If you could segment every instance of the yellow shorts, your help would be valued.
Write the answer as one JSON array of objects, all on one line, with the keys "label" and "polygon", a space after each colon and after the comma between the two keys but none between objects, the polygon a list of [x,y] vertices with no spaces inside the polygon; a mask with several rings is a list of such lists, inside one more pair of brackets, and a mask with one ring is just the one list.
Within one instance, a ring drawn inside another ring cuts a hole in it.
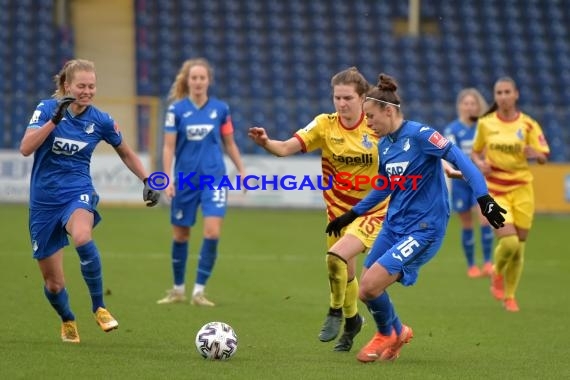
[{"label": "yellow shorts", "polygon": [[512,224],[520,228],[527,229],[531,229],[535,209],[534,192],[532,182],[502,195],[493,195],[494,200],[503,208],[508,211],[505,216],[505,224]]},{"label": "yellow shorts", "polygon": [[372,246],[381,229],[385,214],[373,214],[359,217],[344,229],[340,237],[331,236],[327,236],[327,248],[329,249],[346,234],[351,234],[358,238],[368,250]]}]

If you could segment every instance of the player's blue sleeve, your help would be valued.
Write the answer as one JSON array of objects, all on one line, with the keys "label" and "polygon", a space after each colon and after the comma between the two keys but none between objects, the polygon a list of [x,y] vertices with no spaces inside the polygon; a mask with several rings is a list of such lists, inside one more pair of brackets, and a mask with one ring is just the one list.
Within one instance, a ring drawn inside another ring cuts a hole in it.
[{"label": "player's blue sleeve", "polygon": [[169,133],[177,133],[178,118],[176,113],[174,104],[170,105],[166,114],[165,119],[164,128],[164,132]]},{"label": "player's blue sleeve", "polygon": [[391,194],[391,190],[387,189],[381,189],[383,190],[376,189],[372,189],[365,198],[358,202],[352,209],[352,211],[359,215],[361,215],[365,213],[371,209],[375,206],[383,201]]},{"label": "player's blue sleeve", "polygon": [[475,198],[478,198],[489,193],[484,177],[475,165],[456,145],[451,144],[451,147],[447,151],[443,158],[447,161],[453,164],[462,172],[463,176],[473,191]]},{"label": "player's blue sleeve", "polygon": [[112,119],[110,115],[106,114],[102,114],[103,135],[103,139],[113,147],[118,147],[122,142],[122,135],[116,122]]},{"label": "player's blue sleeve", "polygon": [[50,120],[53,110],[51,106],[50,101],[41,101],[37,106],[28,124],[28,128],[39,128],[43,126],[46,122]]}]

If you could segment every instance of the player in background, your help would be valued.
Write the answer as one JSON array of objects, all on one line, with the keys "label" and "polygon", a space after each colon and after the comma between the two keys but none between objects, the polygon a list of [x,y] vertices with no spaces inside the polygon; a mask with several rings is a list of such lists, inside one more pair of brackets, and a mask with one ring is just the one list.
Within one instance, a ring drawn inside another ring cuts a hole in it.
[{"label": "player in background", "polygon": [[394,308],[386,289],[396,281],[405,286],[413,285],[417,280],[419,269],[435,256],[444,239],[450,213],[447,187],[445,182],[442,158],[459,168],[472,189],[485,216],[494,228],[502,226],[504,210],[488,194],[484,178],[465,154],[431,127],[417,122],[404,119],[395,79],[380,73],[378,85],[369,92],[363,105],[369,126],[380,136],[385,136],[379,142],[380,163],[379,174],[386,176],[397,174],[421,176],[415,189],[410,185],[380,190],[374,189],[361,201],[345,213],[330,222],[326,229],[327,234],[338,235],[344,227],[390,197],[385,223],[365,260],[361,276],[359,297],[367,306],[376,323],[377,331],[372,339],[356,356],[360,362],[397,359],[403,345],[413,338],[413,330],[401,322]]},{"label": "player in background", "polygon": [[[451,202],[452,208],[458,215],[462,226],[461,237],[462,248],[468,265],[467,275],[472,278],[492,275],[492,257],[493,233],[487,221],[476,206],[477,202],[469,185],[464,181],[451,181]],[[477,118],[489,107],[478,90],[474,88],[465,88],[458,93],[456,104],[458,117],[445,128],[444,136],[456,145],[470,158]],[[481,269],[475,263],[474,216],[476,213],[479,220],[481,245],[483,256],[483,265]]]},{"label": "player in background", "polygon": [[123,162],[144,184],[143,199],[149,207],[157,204],[160,194],[146,186],[147,173],[139,158],[123,139],[116,122],[107,114],[92,105],[96,90],[96,75],[94,63],[86,60],[75,59],[67,62],[55,77],[56,89],[53,99],[42,100],[34,111],[20,146],[21,153],[25,156],[34,155],[30,187],[29,223],[33,256],[38,262],[44,281],[44,294],[62,320],[61,337],[64,342],[80,343],[75,316],[71,309],[65,283],[63,265],[63,248],[69,244],[67,235],[71,236],[72,241],[79,256],[81,272],[89,290],[95,320],[104,332],[118,328],[118,322],[107,310],[103,299],[102,272],[100,254],[92,238],[92,231],[101,219],[96,207],[99,199],[90,176],[90,164],[93,152],[100,140],[112,145]]},{"label": "player in background", "polygon": [[[224,149],[243,178],[245,174],[239,150],[234,140],[234,131],[229,106],[224,102],[208,95],[208,89],[213,80],[213,70],[208,61],[202,58],[186,60],[182,65],[170,90],[169,99],[172,103],[167,110],[164,129],[163,166],[165,174],[175,173],[174,179],[165,190],[167,197],[172,199],[171,206],[171,221],[173,232],[171,255],[174,287],[168,291],[165,297],[156,302],[160,304],[186,302],[185,280],[188,249],[191,227],[195,224],[198,207],[201,206],[203,218],[203,238],[191,300],[194,306],[214,306],[214,303],[205,297],[205,286],[212,273],[218,254],[218,243],[227,206],[227,188],[218,188],[219,181],[227,174],[224,159]],[[196,173],[192,178],[192,186],[183,183],[183,189],[178,188],[178,172],[186,176],[192,173]],[[200,186],[200,177],[205,175],[214,177],[215,181],[211,189],[207,186]]]},{"label": "player in background", "polygon": [[[378,163],[377,138],[372,130],[368,128],[362,108],[362,103],[369,87],[368,82],[356,68],[352,67],[335,74],[331,80],[333,101],[336,113],[318,115],[306,126],[295,133],[293,137],[285,141],[273,140],[269,138],[264,128],[254,127],[249,129],[249,137],[257,144],[276,156],[288,156],[301,152],[310,152],[320,148],[324,186],[329,187],[328,177],[341,172],[372,177],[377,175]],[[324,324],[319,334],[319,340],[326,342],[333,341],[338,335],[342,325],[343,313],[345,319],[344,332],[334,347],[334,351],[350,351],[355,336],[361,329],[363,318],[359,315],[357,306],[358,286],[356,275],[356,256],[369,248],[380,230],[386,211],[387,201],[377,205],[345,229],[339,237],[328,237],[326,260],[328,270],[330,289],[330,305]],[[323,191],[327,217],[329,221],[348,210],[364,197],[372,187],[368,184],[359,189],[339,190],[334,187]]]},{"label": "player in background", "polygon": [[516,301],[515,294],[523,269],[525,245],[534,215],[534,195],[532,183],[533,178],[529,168],[529,159],[542,164],[546,163],[550,150],[539,123],[518,109],[517,104],[519,93],[515,81],[508,77],[502,77],[494,83],[494,103],[484,116],[479,119],[473,145],[472,159],[485,176],[490,192],[508,212],[506,217],[505,226],[496,231],[497,243],[494,253],[494,270],[491,282],[491,292],[495,298],[502,301],[506,310],[512,312],[520,311]]}]

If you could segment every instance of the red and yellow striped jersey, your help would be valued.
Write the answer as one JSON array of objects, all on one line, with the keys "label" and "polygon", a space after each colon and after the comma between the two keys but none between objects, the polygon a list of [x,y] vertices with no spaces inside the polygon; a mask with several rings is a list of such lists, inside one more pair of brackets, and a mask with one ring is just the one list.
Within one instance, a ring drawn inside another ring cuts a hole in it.
[{"label": "red and yellow striped jersey", "polygon": [[[337,113],[321,114],[316,117],[305,127],[297,131],[294,136],[301,142],[303,151],[308,152],[321,149],[321,156],[324,188],[332,187],[323,191],[323,195],[327,209],[329,221],[349,210],[357,203],[366,196],[372,187],[370,183],[363,185],[358,189],[354,188],[346,190],[335,189],[335,176],[339,173],[350,173],[353,179],[356,175],[368,176],[371,180],[378,173],[379,161],[378,150],[378,138],[372,130],[367,126],[364,114],[361,115],[361,119],[355,127],[350,128],[343,125]],[[366,214],[385,215],[388,199],[373,208]],[[332,178],[333,186],[329,185]]]},{"label": "red and yellow striped jersey", "polygon": [[490,164],[492,171],[486,178],[489,191],[495,195],[500,195],[511,191],[520,186],[531,182],[533,178],[529,168],[529,164],[524,152],[525,147],[529,146],[542,153],[549,154],[550,150],[539,123],[521,111],[515,120],[507,121],[501,119],[495,111],[479,120],[473,143],[473,151],[479,153],[484,151],[486,161]]}]

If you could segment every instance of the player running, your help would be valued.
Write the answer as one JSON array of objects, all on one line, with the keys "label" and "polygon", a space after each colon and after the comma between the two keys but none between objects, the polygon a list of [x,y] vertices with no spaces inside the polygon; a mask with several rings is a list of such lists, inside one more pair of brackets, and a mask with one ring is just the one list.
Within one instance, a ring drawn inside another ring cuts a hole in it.
[{"label": "player running", "polygon": [[539,123],[519,110],[516,105],[519,95],[516,84],[511,77],[502,77],[494,84],[494,104],[478,122],[477,130],[474,140],[472,158],[485,176],[490,191],[508,211],[504,227],[496,231],[498,243],[494,253],[494,264],[491,288],[492,295],[503,302],[505,309],[510,312],[518,312],[519,308],[515,295],[523,271],[525,244],[533,221],[534,211],[534,195],[532,182],[533,178],[529,168],[528,160],[534,160],[540,164],[546,164],[550,150]]},{"label": "player running", "polygon": [[[331,80],[335,113],[318,115],[306,126],[295,133],[293,137],[285,141],[271,140],[268,136],[264,128],[254,127],[249,129],[249,137],[269,152],[277,156],[289,156],[299,152],[309,152],[320,149],[324,187],[330,189],[322,191],[326,207],[327,217],[329,221],[348,210],[361,200],[371,189],[370,182],[357,188],[341,190],[329,185],[329,177],[342,172],[351,174],[353,178],[358,174],[371,178],[377,175],[378,165],[377,137],[367,125],[361,106],[370,85],[356,68],[352,67],[335,74]],[[334,351],[350,351],[355,336],[361,329],[363,320],[359,314],[357,305],[358,287],[356,276],[356,256],[370,248],[380,229],[386,212],[387,201],[377,205],[364,213],[337,236],[328,236],[326,258],[330,288],[330,304],[328,312],[318,337],[323,342],[333,341],[338,335],[345,317],[344,332],[334,347]]]},{"label": "player running", "polygon": [[483,176],[461,150],[451,143],[431,127],[414,121],[404,120],[395,80],[384,74],[380,74],[378,85],[370,91],[363,105],[369,126],[382,137],[379,144],[380,162],[379,173],[386,176],[395,175],[412,175],[421,176],[416,189],[409,187],[379,190],[373,189],[368,196],[344,214],[329,223],[325,231],[330,235],[338,235],[343,228],[390,196],[390,201],[383,228],[365,260],[361,278],[359,297],[367,306],[376,323],[377,331],[371,341],[358,352],[357,359],[362,362],[370,362],[378,360],[393,360],[397,358],[403,345],[412,339],[413,331],[409,326],[403,325],[395,311],[386,289],[396,281],[407,287],[416,282],[420,268],[434,257],[442,243],[450,214],[448,194],[440,159],[450,162],[462,171],[464,178],[473,190],[483,213],[493,227],[498,228],[503,225],[505,211],[489,196]]},{"label": "player running", "polygon": [[96,90],[95,64],[87,60],[75,59],[67,62],[55,78],[57,88],[53,99],[42,100],[34,111],[20,146],[21,153],[25,156],[35,153],[31,177],[29,223],[33,256],[38,262],[44,281],[44,294],[62,320],[61,339],[65,342],[80,343],[75,316],[70,307],[64,276],[63,263],[63,248],[69,244],[68,234],[72,240],[80,259],[81,272],[89,290],[96,323],[106,332],[118,328],[118,322],[108,311],[103,300],[102,270],[99,252],[92,238],[92,230],[101,219],[96,207],[99,199],[90,176],[90,164],[93,151],[99,142],[104,141],[113,146],[123,162],[144,184],[143,198],[149,207],[157,204],[161,194],[147,187],[147,174],[140,160],[123,139],[116,122],[108,115],[92,105]]}]

